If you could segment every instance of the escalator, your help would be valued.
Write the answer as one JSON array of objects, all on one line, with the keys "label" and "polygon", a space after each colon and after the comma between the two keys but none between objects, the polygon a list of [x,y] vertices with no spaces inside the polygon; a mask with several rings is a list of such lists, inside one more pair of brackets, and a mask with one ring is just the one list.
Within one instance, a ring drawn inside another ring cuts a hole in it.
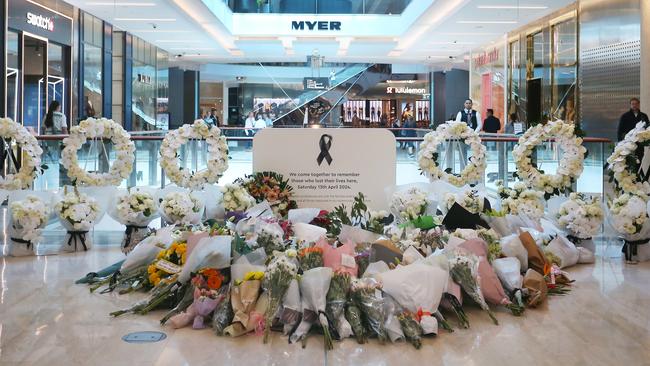
[{"label": "escalator", "polygon": [[[331,78],[329,87],[325,90],[307,90],[281,106],[286,112],[278,116],[274,121],[274,125],[284,126],[297,125],[302,125],[305,120],[305,111],[309,110],[310,104],[319,104],[329,106],[327,114],[329,118],[327,125],[337,125],[338,118],[330,113],[351,97],[360,94],[379,83],[390,78],[391,72],[391,65],[367,64],[353,64],[343,69],[337,73]],[[318,116],[310,116],[307,111],[307,119],[310,125],[316,123],[320,124],[324,122],[324,118],[318,118]]]}]

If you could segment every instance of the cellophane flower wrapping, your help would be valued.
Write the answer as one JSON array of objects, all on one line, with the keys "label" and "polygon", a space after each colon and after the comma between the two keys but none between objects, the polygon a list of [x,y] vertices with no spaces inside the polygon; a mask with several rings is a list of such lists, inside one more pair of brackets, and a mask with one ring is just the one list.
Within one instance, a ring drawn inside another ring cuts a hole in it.
[{"label": "cellophane flower wrapping", "polygon": [[318,226],[305,223],[294,223],[292,227],[294,234],[298,242],[302,243],[309,244],[317,242],[322,239],[326,238],[327,234],[327,230]]},{"label": "cellophane flower wrapping", "polygon": [[160,229],[137,244],[132,251],[127,254],[125,259],[120,268],[120,272],[126,273],[139,267],[149,264],[155,260],[160,251],[169,247],[174,242],[174,238],[173,234],[174,230],[174,226],[168,226]]},{"label": "cellophane flower wrapping", "polygon": [[379,276],[382,286],[383,291],[392,297],[406,310],[414,314],[421,314],[419,322],[424,330],[425,334],[437,334],[437,322],[433,316],[437,310],[443,294],[447,289],[448,277],[448,273],[439,267],[424,264],[417,263],[405,266],[399,266],[393,270],[382,273]]},{"label": "cellophane flower wrapping", "polygon": [[200,239],[198,243],[190,253],[178,277],[179,282],[184,283],[190,280],[191,274],[202,268],[211,268],[222,269],[230,266],[231,258],[231,246],[232,236],[215,236]]},{"label": "cellophane flower wrapping", "polygon": [[[52,205],[52,197],[50,193],[44,192],[22,191],[14,191],[9,194],[8,201],[8,208],[9,224],[7,229],[9,249],[8,254],[14,256],[33,255],[35,246],[41,239],[42,230],[46,225],[49,219]],[[27,243],[21,242],[17,242],[17,240],[26,241]]]},{"label": "cellophane flower wrapping", "polygon": [[225,212],[238,211],[245,211],[254,206],[256,203],[255,199],[239,184],[233,183],[235,184],[227,184],[220,188],[222,195],[220,204],[224,207]]},{"label": "cellophane flower wrapping", "polygon": [[148,224],[159,216],[158,209],[158,204],[153,193],[143,188],[137,188],[129,191],[123,190],[118,192],[113,201],[108,207],[107,213],[115,220],[121,224],[127,226],[121,247],[125,254],[129,253],[134,247],[148,235],[149,231]]},{"label": "cellophane flower wrapping", "polygon": [[384,294],[384,311],[386,315],[384,326],[388,339],[393,343],[404,340],[405,336],[400,323],[398,316],[403,313],[403,308],[390,295]]},{"label": "cellophane flower wrapping", "polygon": [[352,329],[349,323],[345,318],[345,307],[348,299],[352,276],[346,272],[338,271],[334,273],[330,282],[330,286],[326,298],[327,302],[326,311],[329,317],[333,322],[338,334],[340,338],[346,338],[352,336]]},{"label": "cellophane flower wrapping", "polygon": [[604,220],[604,212],[599,201],[596,197],[589,197],[580,193],[571,193],[568,199],[563,202],[559,207],[555,216],[559,225],[565,228],[570,235],[580,239],[589,239],[600,232],[602,224]]},{"label": "cellophane flower wrapping", "polygon": [[230,284],[227,284],[222,287],[225,295],[224,298],[216,307],[212,316],[212,328],[214,333],[219,336],[223,336],[226,328],[232,322],[234,315],[230,296],[231,290]]},{"label": "cellophane flower wrapping", "polygon": [[298,280],[294,277],[291,281],[282,301],[282,309],[280,315],[280,321],[283,325],[283,334],[288,335],[291,333],[301,320],[302,316],[302,305]]},{"label": "cellophane flower wrapping", "polygon": [[317,217],[322,210],[318,208],[300,208],[298,209],[293,209],[288,211],[288,219],[292,224],[296,224],[301,223],[307,224],[311,223],[313,219]]},{"label": "cellophane flower wrapping", "polygon": [[353,279],[351,287],[351,297],[352,301],[361,312],[365,329],[369,331],[369,335],[377,336],[381,342],[386,342],[387,336],[384,327],[386,316],[384,309],[384,304],[383,295],[381,289],[381,284],[376,280],[371,278]]},{"label": "cellophane flower wrapping", "polygon": [[398,187],[392,194],[389,202],[390,204],[390,211],[399,222],[407,222],[415,219],[420,216],[424,215],[427,211],[429,194],[427,192],[416,186],[411,186],[409,187]]},{"label": "cellophane flower wrapping", "polygon": [[[299,281],[303,304],[303,322],[306,322],[305,311],[310,311],[317,314],[317,321],[323,329],[325,336],[325,347],[331,350],[331,338],[328,339],[329,335],[329,327],[326,315],[327,295],[333,273],[332,268],[322,267],[318,267],[307,270],[303,273]],[[305,338],[309,330],[307,327],[306,331],[299,326],[295,333],[291,336],[296,340],[301,340]]]},{"label": "cellophane flower wrapping", "polygon": [[269,299],[269,304],[265,316],[264,341],[266,343],[268,339],[270,328],[283,299],[292,281],[297,275],[298,268],[294,261],[289,258],[285,253],[277,253],[271,260],[266,269],[263,284],[263,289],[267,292]]},{"label": "cellophane flower wrapping", "polygon": [[194,195],[190,192],[184,191],[172,191],[165,194],[160,202],[159,210],[162,217],[168,224],[180,225],[197,224],[200,222],[203,215],[204,207],[203,203]]},{"label": "cellophane flower wrapping", "polygon": [[83,193],[75,192],[71,192],[64,195],[54,208],[59,216],[61,224],[67,232],[62,244],[65,251],[69,251],[86,250],[92,248],[92,228],[100,217],[100,207],[97,201],[93,198]]},{"label": "cellophane flower wrapping", "polygon": [[495,324],[499,324],[491,311],[483,295],[478,277],[479,258],[473,254],[463,249],[458,248],[448,254],[450,267],[450,274],[454,281],[460,285],[463,289],[482,309],[486,311]]},{"label": "cellophane flower wrapping", "polygon": [[253,219],[253,232],[249,231],[251,227],[244,228],[245,224],[239,225],[238,223],[237,227],[242,229],[242,234],[245,235],[246,243],[251,249],[263,248],[267,255],[271,255],[275,251],[283,251],[286,247],[284,239],[284,232],[281,226],[275,220],[267,219]]},{"label": "cellophane flower wrapping", "polygon": [[494,230],[500,237],[504,237],[513,234],[515,231],[511,227],[506,216],[498,216],[485,214],[480,216],[489,224],[490,228]]},{"label": "cellophane flower wrapping", "polygon": [[263,249],[260,248],[252,252],[241,256],[234,260],[231,266],[231,276],[232,282],[242,281],[247,273],[252,272],[264,272],[266,268],[264,264],[267,257]]}]

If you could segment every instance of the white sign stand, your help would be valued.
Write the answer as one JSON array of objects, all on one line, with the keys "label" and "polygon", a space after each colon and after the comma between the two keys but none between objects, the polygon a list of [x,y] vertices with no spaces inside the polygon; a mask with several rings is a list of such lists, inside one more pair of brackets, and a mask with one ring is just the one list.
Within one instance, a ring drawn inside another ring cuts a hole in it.
[{"label": "white sign stand", "polygon": [[383,189],[396,184],[396,144],[394,136],[390,131],[382,129],[337,129],[305,128],[303,129],[262,129],[255,135],[253,149],[253,172],[273,171],[283,174],[294,189],[294,198],[300,207],[312,207],[330,210],[339,205],[344,204],[349,207],[357,193],[362,192],[366,197],[366,203],[370,209],[386,209],[388,202]]}]

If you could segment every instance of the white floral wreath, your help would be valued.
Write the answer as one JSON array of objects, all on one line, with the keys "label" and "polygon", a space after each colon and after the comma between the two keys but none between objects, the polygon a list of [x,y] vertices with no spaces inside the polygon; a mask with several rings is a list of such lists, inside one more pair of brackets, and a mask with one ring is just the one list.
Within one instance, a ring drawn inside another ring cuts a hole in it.
[{"label": "white floral wreath", "polygon": [[[552,195],[563,193],[577,180],[583,171],[586,149],[582,144],[582,138],[576,136],[574,131],[575,125],[558,120],[534,126],[527,130],[519,140],[512,153],[514,158],[518,177],[523,180],[526,184],[534,189],[544,192],[547,199]],[[545,174],[532,164],[531,156],[534,148],[549,139],[554,139],[563,154],[555,174]]]},{"label": "white floral wreath", "polygon": [[[451,122],[439,125],[436,130],[428,133],[424,137],[424,141],[421,143],[418,155],[418,160],[421,170],[427,174],[431,180],[441,179],[450,183],[456,186],[462,186],[469,183],[476,183],[483,179],[486,166],[485,154],[486,148],[481,142],[479,135],[464,122]],[[448,140],[460,140],[469,145],[472,155],[464,169],[458,175],[443,171],[439,166],[438,161],[438,146]]]},{"label": "white floral wreath", "polygon": [[[83,184],[91,186],[119,186],[123,179],[128,178],[132,171],[135,158],[135,146],[131,139],[130,134],[124,130],[122,126],[112,120],[104,118],[89,118],[80,122],[79,125],[72,127],[69,136],[63,140],[64,148],[62,152],[61,163],[68,171],[68,176],[73,179],[75,184]],[[116,158],[107,173],[94,173],[88,172],[80,167],[78,161],[77,152],[84,144],[89,139],[110,139],[113,143],[113,148],[116,153]]]},{"label": "white floral wreath", "polygon": [[42,150],[34,136],[30,134],[25,127],[15,122],[8,118],[0,118],[0,137],[3,140],[0,143],[5,144],[4,140],[9,139],[13,139],[20,148],[23,153],[22,165],[15,174],[6,174],[5,178],[0,177],[0,189],[11,190],[25,189],[29,187],[37,175],[40,170]]},{"label": "white floral wreath", "polygon": [[[216,184],[228,167],[228,149],[225,137],[221,136],[220,129],[216,127],[211,128],[202,120],[197,120],[191,125],[185,124],[179,128],[168,133],[163,140],[160,149],[160,165],[169,179],[178,186],[191,189],[200,189],[206,184]],[[178,162],[178,151],[182,145],[186,143],[189,139],[205,139],[207,144],[207,165],[206,169],[196,172],[191,172],[180,168]]]},{"label": "white floral wreath", "polygon": [[[650,194],[650,183],[639,181],[637,177],[638,168],[641,163],[636,155],[636,151],[640,144],[647,142],[650,138],[650,129],[646,128],[645,123],[640,122],[630,131],[626,135],[623,141],[619,142],[611,155],[607,160],[609,170],[609,174],[613,181],[615,190],[620,193],[632,193],[638,195],[646,195]],[[632,167],[629,166],[631,162],[627,160],[632,158],[636,166]]]}]

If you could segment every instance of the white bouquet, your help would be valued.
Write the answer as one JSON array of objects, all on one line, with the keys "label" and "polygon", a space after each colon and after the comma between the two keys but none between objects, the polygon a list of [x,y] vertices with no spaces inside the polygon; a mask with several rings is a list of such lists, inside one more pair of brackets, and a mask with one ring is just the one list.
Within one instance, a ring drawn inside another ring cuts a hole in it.
[{"label": "white bouquet", "polygon": [[629,236],[641,232],[644,225],[648,220],[647,207],[647,197],[631,193],[626,193],[619,196],[612,201],[609,206],[609,211],[611,218],[613,228],[620,234]]},{"label": "white bouquet", "polygon": [[504,212],[516,215],[523,215],[535,221],[539,221],[544,215],[544,205],[543,198],[545,193],[528,188],[523,182],[518,182],[514,184],[513,188],[508,188],[504,186],[502,181],[497,181],[498,193],[502,200],[501,203],[501,208]]},{"label": "white bouquet", "polygon": [[178,192],[171,192],[166,194],[160,203],[160,212],[163,218],[170,224],[195,224],[199,223],[202,216],[203,208],[203,204],[191,193],[176,191]]},{"label": "white bouquet", "polygon": [[479,194],[479,190],[469,188],[456,193],[447,193],[445,196],[445,201],[446,209],[448,210],[456,203],[457,203],[468,211],[475,214],[480,213],[484,210],[485,198],[483,195]]},{"label": "white bouquet", "polygon": [[413,220],[426,213],[428,202],[428,193],[416,187],[412,187],[406,190],[394,192],[392,195],[390,202],[390,210],[395,216],[403,221],[408,221]]},{"label": "white bouquet", "polygon": [[302,295],[303,313],[303,318],[297,329],[290,337],[290,342],[294,342],[300,340],[304,340],[313,324],[319,324],[322,328],[324,335],[325,349],[332,350],[332,340],[326,315],[326,296],[330,287],[330,283],[333,273],[333,269],[326,267],[318,267],[305,271],[299,281],[300,291]]},{"label": "white bouquet", "polygon": [[[11,217],[10,215],[11,222],[9,228],[9,235],[11,242],[11,248],[10,253],[12,256],[25,255],[34,255],[34,244],[41,240],[41,236],[42,228],[47,224],[50,209],[47,204],[38,197],[31,195],[22,200],[11,202],[10,207]],[[26,246],[23,251],[22,245]]]},{"label": "white bouquet", "polygon": [[136,244],[143,240],[149,233],[148,224],[158,216],[158,208],[155,199],[150,193],[142,191],[136,191],[132,192],[126,192],[117,195],[114,205],[109,207],[109,215],[121,224],[126,226],[125,234],[122,243],[122,251],[126,254],[130,252]]},{"label": "white bouquet", "polygon": [[254,206],[256,202],[254,198],[249,194],[247,190],[243,188],[240,184],[227,184],[221,188],[222,195],[222,204],[226,212],[235,211],[245,211]]},{"label": "white bouquet", "polygon": [[90,249],[92,245],[92,235],[88,235],[89,231],[91,230],[99,216],[100,212],[99,202],[85,194],[75,191],[64,195],[61,201],[56,205],[55,210],[59,216],[61,224],[67,231],[66,237],[63,244],[68,246],[63,248],[67,251],[77,251],[80,245],[84,251]]},{"label": "white bouquet", "polygon": [[567,229],[571,235],[579,239],[589,239],[599,232],[604,218],[604,212],[598,200],[594,197],[588,197],[580,193],[571,193],[569,199],[560,205],[557,215],[558,223]]}]

